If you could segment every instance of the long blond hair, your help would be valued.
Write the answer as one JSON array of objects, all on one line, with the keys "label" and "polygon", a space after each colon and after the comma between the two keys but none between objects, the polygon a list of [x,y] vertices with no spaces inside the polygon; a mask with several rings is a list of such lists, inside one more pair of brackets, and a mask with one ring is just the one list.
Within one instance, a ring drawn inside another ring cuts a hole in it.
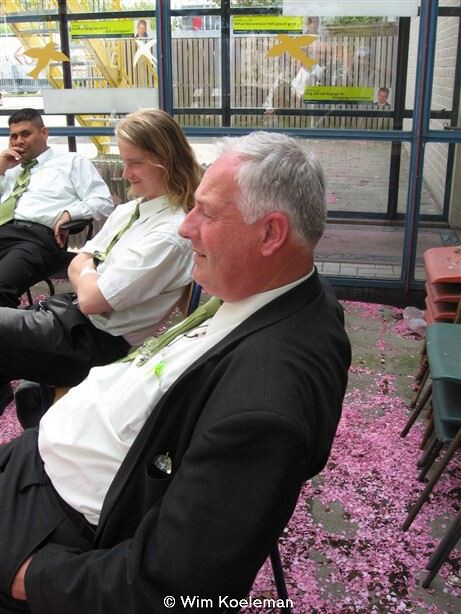
[{"label": "long blond hair", "polygon": [[165,171],[165,190],[171,204],[181,208],[187,212],[194,206],[194,194],[204,171],[197,161],[194,153],[182,130],[176,121],[167,113],[158,109],[145,109],[130,114],[119,122],[115,131],[117,137],[140,149],[154,154]]}]

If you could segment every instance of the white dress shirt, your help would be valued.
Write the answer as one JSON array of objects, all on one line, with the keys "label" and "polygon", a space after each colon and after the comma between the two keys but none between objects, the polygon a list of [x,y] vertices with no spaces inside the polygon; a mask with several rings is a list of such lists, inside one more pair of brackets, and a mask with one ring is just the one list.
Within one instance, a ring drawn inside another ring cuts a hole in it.
[{"label": "white dress shirt", "polygon": [[97,525],[106,493],[130,447],[151,412],[163,395],[185,370],[202,355],[227,335],[237,326],[260,308],[308,278],[308,276],[280,288],[261,293],[235,303],[224,303],[210,320],[196,329],[178,337],[139,367],[136,362],[119,362],[91,369],[87,379],[71,390],[51,407],[40,422],[39,439],[39,450],[45,466],[45,470],[58,494],[72,507],[82,513],[91,524]]},{"label": "white dress shirt", "polygon": [[[72,219],[81,218],[101,220],[110,215],[114,208],[108,187],[91,161],[76,153],[56,153],[50,147],[36,158],[38,162],[31,170],[30,182],[26,190],[19,199],[14,212],[14,219],[38,223],[53,228],[58,218],[66,209],[69,213]],[[0,183],[1,201],[5,200],[13,190],[17,178],[23,167],[19,164],[6,171],[4,176],[0,176]]]},{"label": "white dress shirt", "polygon": [[[192,281],[193,255],[189,241],[180,237],[177,231],[185,216],[181,208],[173,210],[165,195],[139,204],[139,217],[114,245],[104,261],[97,266],[98,277],[98,288],[113,310],[109,313],[88,316],[94,326],[115,336],[122,336],[132,345],[139,345],[149,336],[153,334],[157,326],[171,311],[179,300],[184,287]],[[111,240],[128,222],[138,202],[134,200],[118,206],[97,235],[83,246],[80,251],[92,254],[96,251],[104,252]]]}]

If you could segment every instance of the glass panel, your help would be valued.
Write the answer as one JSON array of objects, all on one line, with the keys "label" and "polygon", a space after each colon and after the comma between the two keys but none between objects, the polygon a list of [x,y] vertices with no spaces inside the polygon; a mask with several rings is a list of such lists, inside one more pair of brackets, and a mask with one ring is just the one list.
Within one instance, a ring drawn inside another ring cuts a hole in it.
[{"label": "glass panel", "polygon": [[[425,216],[442,216],[444,207],[445,184],[446,180],[447,166],[449,159],[449,146],[444,143],[428,143],[425,148],[424,167],[424,172],[421,193],[420,215]],[[399,194],[399,205],[398,209],[399,213],[405,214],[406,210],[410,157],[410,145],[405,142],[402,146],[402,151],[400,171]]]},{"label": "glass panel", "polygon": [[5,1],[3,0],[0,4],[0,17],[6,14],[18,16],[34,14],[37,15],[48,13],[58,13],[58,5],[57,0],[9,0]]},{"label": "glass panel", "polygon": [[192,147],[195,153],[197,159],[200,164],[207,166],[214,162],[217,156],[216,143],[218,139],[214,138],[207,138],[189,137],[188,140]]},{"label": "glass panel", "polygon": [[[192,31],[187,17],[172,17],[173,104],[175,108],[220,108],[222,99],[221,92],[221,34],[219,17],[211,16],[202,16],[200,28]],[[185,125],[219,125],[216,123],[201,123],[200,116],[192,116]]]},{"label": "glass panel", "polygon": [[180,125],[184,128],[191,127],[209,127],[213,128],[222,126],[222,119],[220,115],[194,114],[176,114],[175,118]]},{"label": "glass panel", "polygon": [[[417,267],[415,271],[415,279],[420,280],[425,279],[425,274],[423,266],[423,254],[428,249],[436,247],[452,247],[461,246],[461,210],[459,196],[459,192],[461,188],[461,146],[438,143],[428,143],[426,146],[423,179],[423,186],[422,207],[436,214],[441,212],[445,190],[447,158],[454,156],[453,177],[450,188],[450,196],[448,204],[448,217],[446,225],[437,224],[430,227],[423,225],[418,229],[417,246]],[[450,266],[447,267],[447,275],[449,276]],[[450,305],[440,305],[445,307],[449,310]]]},{"label": "glass panel", "polygon": [[116,11],[145,10],[155,9],[156,4],[156,0],[67,0],[67,9],[69,13],[99,13]]},{"label": "glass panel", "polygon": [[356,141],[310,140],[307,145],[318,157],[324,169],[327,181],[328,189],[327,201],[329,213],[362,213],[385,214],[387,208],[388,192],[389,170],[391,151],[391,144],[386,142]]},{"label": "glass panel", "polygon": [[171,9],[175,10],[188,9],[209,9],[220,8],[221,4],[221,0],[191,0],[175,0],[171,0]]},{"label": "glass panel", "polygon": [[326,230],[316,249],[316,263],[320,272],[326,275],[335,276],[374,279],[398,279],[401,274],[401,264],[404,240],[404,227],[381,226],[369,225],[361,223],[352,224],[336,223],[330,220],[327,225]]},{"label": "glass panel", "polygon": [[[28,95],[39,95],[42,89],[49,88],[54,84],[58,87],[62,86],[62,76],[61,61],[58,55],[60,46],[60,39],[58,33],[58,24],[54,21],[44,21],[42,22],[26,22],[11,24],[3,23],[0,36],[0,89],[3,93],[3,108],[8,109],[20,108],[24,106],[35,106],[35,101],[29,100],[17,101],[17,97]],[[37,57],[35,52],[43,50],[49,44],[48,51],[41,57]]]},{"label": "glass panel", "polygon": [[266,7],[275,8],[282,8],[283,0],[231,0],[230,4],[232,8],[268,8]]},{"label": "glass panel", "polygon": [[155,18],[135,18],[131,17],[117,20],[107,20],[76,21],[70,22],[72,69],[74,87],[154,87],[158,84],[157,69],[157,52]]},{"label": "glass panel", "polygon": [[[456,64],[461,62],[456,53],[459,33],[460,17],[439,17],[437,21],[437,34],[431,107],[431,111],[445,111],[450,112],[453,108],[453,100],[455,92],[455,86]],[[445,119],[435,120],[431,121],[431,129],[441,130],[445,127],[457,126],[456,117],[452,123],[449,117]]]},{"label": "glass panel", "polygon": [[343,223],[334,220],[343,214],[346,218],[350,213],[367,215],[384,215],[387,210],[389,183],[389,169],[391,157],[391,144],[367,141],[334,141],[326,140],[316,141],[310,140],[307,145],[318,157],[324,169],[327,183],[327,201],[329,220],[326,231],[316,250],[317,260],[320,271],[329,275],[377,279],[395,279],[400,277],[404,235],[404,226],[380,226],[362,223]]},{"label": "glass panel", "polygon": [[[392,129],[393,94],[395,87],[398,21],[380,17],[340,18],[307,16],[259,15],[237,15],[232,18],[231,61],[231,104],[233,108],[259,108],[265,116],[276,115],[278,119],[272,122],[273,127],[305,127],[359,129]],[[294,123],[283,116],[293,110],[298,112]]]}]

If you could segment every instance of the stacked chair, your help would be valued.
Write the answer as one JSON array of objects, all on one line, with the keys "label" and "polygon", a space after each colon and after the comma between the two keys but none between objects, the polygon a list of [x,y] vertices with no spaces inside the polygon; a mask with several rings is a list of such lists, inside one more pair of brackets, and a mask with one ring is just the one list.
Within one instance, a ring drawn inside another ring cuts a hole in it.
[{"label": "stacked chair", "polygon": [[[425,318],[429,328],[435,323],[461,323],[461,247],[450,247],[434,248],[424,251],[424,262],[426,277],[426,309]],[[411,404],[413,411],[401,433],[402,438],[406,435],[417,418],[431,397],[432,389],[430,382],[427,354],[427,344],[423,345],[419,371],[420,383]]]},{"label": "stacked chair", "polygon": [[[413,403],[413,410],[401,434],[405,436],[425,406],[429,404],[428,423],[421,445],[423,453],[417,464],[420,469],[419,480],[423,482],[432,466],[444,447],[449,447],[434,467],[424,489],[410,510],[401,529],[407,530],[429,496],[450,461],[461,445],[461,247],[449,248],[434,248],[426,251],[424,257],[426,276],[426,319],[428,324],[423,355],[422,379]],[[461,512],[449,529],[426,566],[430,570],[423,582],[423,587],[428,587],[461,536]]]}]

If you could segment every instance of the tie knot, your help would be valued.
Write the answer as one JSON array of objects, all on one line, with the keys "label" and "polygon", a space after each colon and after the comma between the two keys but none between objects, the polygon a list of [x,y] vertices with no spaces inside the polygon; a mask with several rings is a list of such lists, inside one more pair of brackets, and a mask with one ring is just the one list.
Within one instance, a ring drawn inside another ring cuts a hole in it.
[{"label": "tie knot", "polygon": [[38,164],[38,160],[34,159],[32,160],[25,161],[21,163],[22,168],[25,169],[31,168],[37,164]]},{"label": "tie knot", "polygon": [[201,311],[206,315],[206,318],[212,318],[220,306],[222,302],[219,298],[213,297],[205,303],[198,307],[194,313]]}]

